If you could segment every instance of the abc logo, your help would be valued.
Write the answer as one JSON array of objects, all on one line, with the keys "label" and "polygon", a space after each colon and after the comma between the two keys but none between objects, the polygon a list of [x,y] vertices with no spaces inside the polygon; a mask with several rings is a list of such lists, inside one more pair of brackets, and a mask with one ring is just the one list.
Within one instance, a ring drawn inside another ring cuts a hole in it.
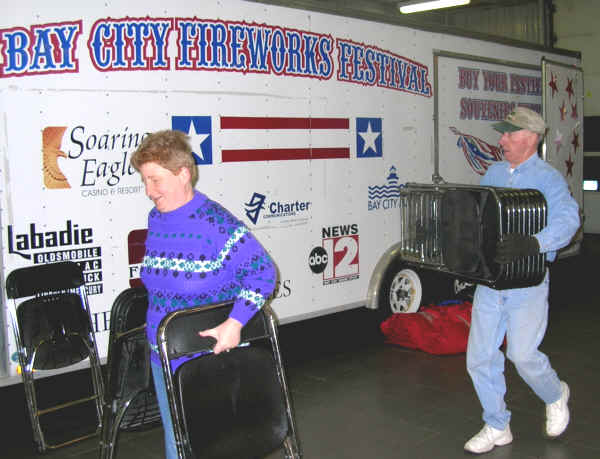
[{"label": "abc logo", "polygon": [[328,261],[328,257],[327,253],[323,247],[316,246],[310,253],[309,258],[309,266],[313,273],[317,274],[322,273],[325,269],[327,265]]}]

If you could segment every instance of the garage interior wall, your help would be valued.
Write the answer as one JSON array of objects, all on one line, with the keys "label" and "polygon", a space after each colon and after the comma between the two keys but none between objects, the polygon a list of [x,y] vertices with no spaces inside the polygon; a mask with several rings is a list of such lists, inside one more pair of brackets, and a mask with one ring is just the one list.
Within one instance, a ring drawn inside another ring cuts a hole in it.
[{"label": "garage interior wall", "polygon": [[[582,65],[584,72],[584,113],[585,119],[584,142],[584,156],[589,157],[594,157],[593,162],[600,162],[600,62],[598,51],[600,47],[600,31],[598,27],[598,18],[600,18],[600,3],[596,0],[554,0],[556,11],[554,17],[554,32],[556,39],[555,47],[578,50],[582,53]],[[584,191],[584,232],[600,234],[600,191]],[[599,173],[595,179],[600,180],[600,168]],[[584,176],[587,175],[584,162]]]}]

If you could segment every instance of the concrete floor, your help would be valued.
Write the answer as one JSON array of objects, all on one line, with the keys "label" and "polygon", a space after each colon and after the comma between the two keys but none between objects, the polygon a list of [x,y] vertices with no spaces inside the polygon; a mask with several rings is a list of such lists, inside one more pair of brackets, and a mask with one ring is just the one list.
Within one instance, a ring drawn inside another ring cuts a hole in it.
[{"label": "concrete floor", "polygon": [[[463,443],[482,427],[480,408],[465,368],[465,354],[441,357],[384,344],[377,330],[378,322],[374,313],[363,308],[322,318],[280,327],[280,337],[295,409],[296,420],[304,457],[312,459],[419,458],[456,458],[473,456],[463,451]],[[492,458],[527,458],[580,459],[600,457],[600,437],[597,433],[600,409],[600,398],[596,395],[600,384],[600,362],[597,355],[600,312],[595,284],[597,277],[597,258],[600,253],[600,239],[589,235],[581,255],[557,262],[552,268],[550,324],[542,348],[549,356],[560,377],[568,382],[571,388],[571,423],[565,434],[554,441],[543,437],[544,406],[519,377],[511,363],[507,364],[507,403],[513,414],[511,425],[515,441],[510,445],[496,448],[485,456]],[[22,384],[0,388],[0,401],[4,418],[2,438],[2,457],[24,459],[38,457],[31,439],[31,431],[26,413]],[[161,426],[141,432],[125,432],[120,436],[118,458],[164,458]],[[48,458],[92,459],[98,457],[98,442],[96,438],[44,454]],[[282,452],[274,452],[268,459],[283,458]],[[70,388],[63,380],[52,384]]]}]

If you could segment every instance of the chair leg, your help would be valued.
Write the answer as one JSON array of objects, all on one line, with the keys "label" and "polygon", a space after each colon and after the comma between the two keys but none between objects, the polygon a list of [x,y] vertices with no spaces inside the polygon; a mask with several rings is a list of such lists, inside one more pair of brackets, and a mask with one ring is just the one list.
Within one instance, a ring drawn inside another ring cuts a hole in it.
[{"label": "chair leg", "polygon": [[98,459],[114,459],[117,446],[117,440],[121,423],[129,405],[135,396],[129,399],[126,403],[119,404],[115,402],[111,405],[105,404],[104,406],[102,430],[100,454]]},{"label": "chair leg", "polygon": [[33,372],[32,363],[21,367],[28,410],[32,427],[34,439],[38,450],[41,453],[45,451],[47,446],[41,426],[38,411],[37,401],[33,375],[32,370]]},{"label": "chair leg", "polygon": [[112,412],[112,407],[108,403],[104,405],[103,412],[103,419],[101,433],[100,446],[99,459],[111,459],[113,455],[114,444],[112,440],[112,431],[114,427]]},{"label": "chair leg", "polygon": [[285,455],[285,459],[300,459],[301,455],[295,438],[291,436],[287,436],[283,443]]},{"label": "chair leg", "polygon": [[94,339],[91,335],[86,336],[80,336],[84,343],[88,351],[88,356],[93,389],[96,397],[95,400],[96,410],[98,422],[96,433],[101,433],[104,419],[103,413],[104,407],[104,388],[103,377],[101,368]]},{"label": "chair leg", "polygon": [[286,406],[286,411],[289,428],[289,433],[284,442],[284,447],[286,455],[286,459],[289,458],[296,459],[301,457],[300,449],[298,444],[296,431],[295,420],[292,407],[292,403],[281,355],[276,322],[273,314],[268,314],[268,325],[278,373]]},{"label": "chair leg", "polygon": [[87,336],[86,345],[88,347],[90,368],[93,386],[94,391],[97,397],[96,400],[96,406],[99,422],[99,428],[101,428],[102,422],[102,418],[104,394],[104,388],[103,377],[100,363],[98,357],[97,348],[92,336]]}]

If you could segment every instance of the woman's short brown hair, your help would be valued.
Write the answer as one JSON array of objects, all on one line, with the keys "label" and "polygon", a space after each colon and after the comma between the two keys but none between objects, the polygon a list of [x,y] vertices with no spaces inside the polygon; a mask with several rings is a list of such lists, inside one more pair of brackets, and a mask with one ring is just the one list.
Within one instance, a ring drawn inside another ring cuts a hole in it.
[{"label": "woman's short brown hair", "polygon": [[189,137],[181,131],[173,130],[163,130],[148,135],[142,142],[130,158],[131,165],[139,172],[140,167],[147,162],[154,162],[167,169],[174,174],[178,173],[182,167],[187,167],[190,173],[192,186],[195,186],[198,178],[198,171],[192,154],[192,150],[189,141]]}]

